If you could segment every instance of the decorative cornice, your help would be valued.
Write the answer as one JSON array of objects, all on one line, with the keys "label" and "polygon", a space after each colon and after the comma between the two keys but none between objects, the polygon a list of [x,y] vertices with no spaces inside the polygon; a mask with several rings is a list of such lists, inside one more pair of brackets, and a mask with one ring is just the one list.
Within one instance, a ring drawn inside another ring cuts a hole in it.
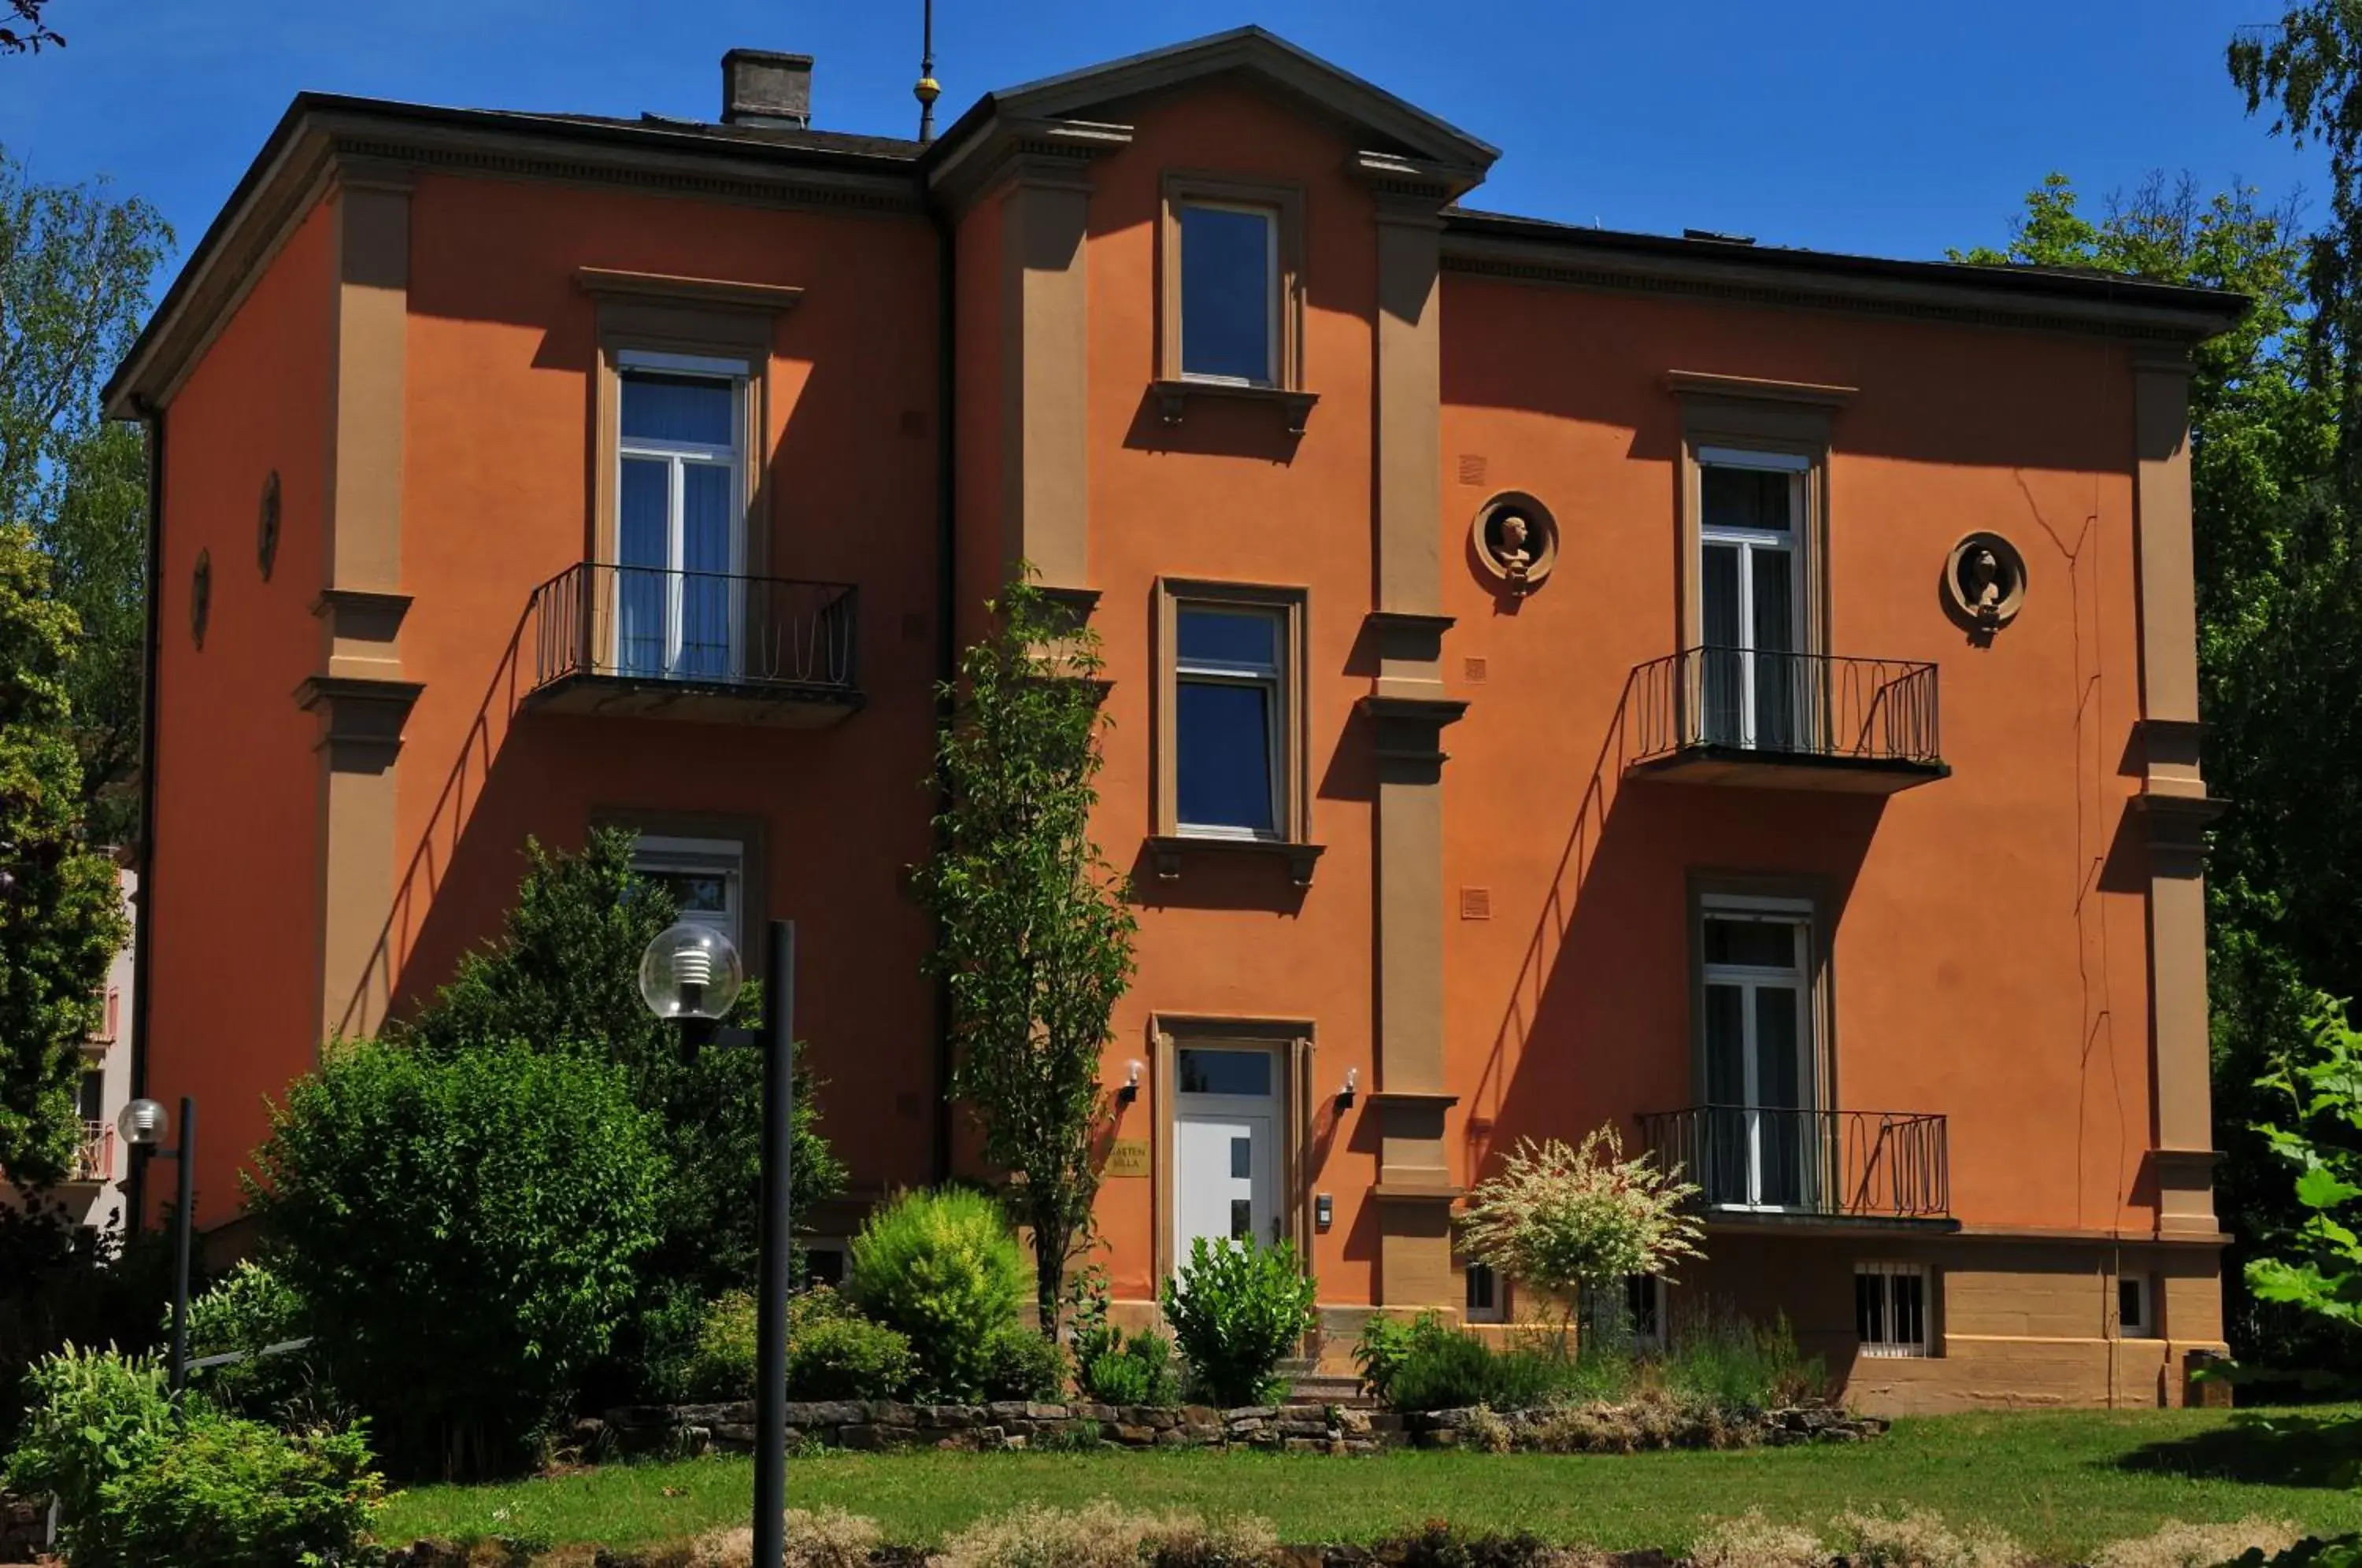
[{"label": "decorative cornice", "polygon": [[1374,629],[1385,633],[1423,634],[1438,637],[1456,625],[1456,617],[1443,614],[1383,610],[1365,612],[1365,623]]},{"label": "decorative cornice", "polygon": [[1465,700],[1373,694],[1359,698],[1356,707],[1374,723],[1374,751],[1380,759],[1441,765],[1450,756],[1440,748],[1440,730],[1462,718],[1470,704]]},{"label": "decorative cornice", "polygon": [[804,292],[801,287],[681,276],[583,266],[576,270],[577,287],[595,296],[615,296],[734,307],[778,314],[791,309],[801,301]]},{"label": "decorative cornice", "polygon": [[1133,133],[1131,126],[1062,119],[998,117],[929,171],[927,187],[955,209],[962,209],[1010,179],[1024,186],[1088,191],[1088,163],[1131,144]]},{"label": "decorative cornice", "polygon": [[1398,1105],[1431,1109],[1448,1109],[1458,1104],[1461,1097],[1453,1093],[1439,1091],[1396,1090],[1380,1089],[1369,1092],[1363,1097],[1373,1106]]},{"label": "decorative cornice", "polygon": [[1466,1188],[1455,1186],[1431,1186],[1381,1182],[1370,1187],[1370,1197],[1381,1202],[1402,1203],[1406,1202],[1451,1204],[1464,1197]]},{"label": "decorative cornice", "polygon": [[298,99],[191,258],[103,394],[109,416],[127,419],[141,403],[162,407],[310,210],[336,186],[403,191],[422,170],[468,176],[611,187],[747,205],[919,216],[924,196],[911,165],[857,169],[742,139],[720,139],[509,116]]},{"label": "decorative cornice", "polygon": [[1379,222],[1414,225],[1442,228],[1441,208],[1473,188],[1484,179],[1483,170],[1380,151],[1360,150],[1348,157],[1347,171],[1361,180],[1379,201]]},{"label": "decorative cornice", "polygon": [[1448,214],[1441,261],[1447,272],[1611,293],[1685,297],[1748,306],[1815,309],[1990,328],[2077,332],[2160,345],[2190,345],[2228,327],[2235,313],[2207,319],[2191,309],[2125,300],[2092,301],[2037,296],[1967,278],[1917,278],[1859,273],[1838,265],[1813,271],[1815,259],[1766,250],[1761,256],[1670,254],[1654,247],[1625,248],[1573,235],[1564,239],[1475,232],[1450,222]]},{"label": "decorative cornice", "polygon": [[1845,406],[1858,392],[1858,388],[1675,370],[1668,372],[1664,380],[1668,390],[1679,396],[1779,402],[1835,409]]},{"label": "decorative cornice", "polygon": [[322,718],[321,746],[332,748],[363,748],[363,755],[379,752],[389,757],[402,744],[402,730],[417,698],[424,691],[424,684],[407,680],[315,674],[300,683],[293,694],[297,706]]}]

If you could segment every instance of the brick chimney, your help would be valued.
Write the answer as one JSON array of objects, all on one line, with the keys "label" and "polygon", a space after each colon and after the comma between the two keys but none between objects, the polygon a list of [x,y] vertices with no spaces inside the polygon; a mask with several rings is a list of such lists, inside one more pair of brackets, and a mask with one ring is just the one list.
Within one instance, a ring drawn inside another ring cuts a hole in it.
[{"label": "brick chimney", "polygon": [[811,122],[811,78],[814,59],[811,55],[734,48],[723,58],[723,105],[722,118],[724,124],[797,129],[808,128]]}]

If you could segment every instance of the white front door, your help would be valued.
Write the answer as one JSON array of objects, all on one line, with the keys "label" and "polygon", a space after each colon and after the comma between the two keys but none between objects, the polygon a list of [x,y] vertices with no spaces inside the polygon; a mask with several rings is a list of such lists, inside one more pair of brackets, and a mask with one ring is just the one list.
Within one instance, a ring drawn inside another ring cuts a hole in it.
[{"label": "white front door", "polygon": [[1187,1047],[1177,1053],[1179,1084],[1175,1101],[1175,1265],[1187,1262],[1196,1238],[1250,1240],[1267,1247],[1283,1239],[1278,1176],[1278,1060],[1270,1049]]}]

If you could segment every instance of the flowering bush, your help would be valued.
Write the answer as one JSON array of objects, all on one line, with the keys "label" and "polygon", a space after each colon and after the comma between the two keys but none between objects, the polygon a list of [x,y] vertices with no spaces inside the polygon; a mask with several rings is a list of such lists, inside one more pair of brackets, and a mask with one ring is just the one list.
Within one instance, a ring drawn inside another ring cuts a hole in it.
[{"label": "flowering bush", "polygon": [[1700,1189],[1659,1168],[1647,1154],[1627,1160],[1619,1134],[1610,1124],[1592,1132],[1576,1149],[1556,1139],[1539,1144],[1521,1139],[1497,1175],[1474,1187],[1461,1222],[1464,1250],[1472,1258],[1558,1299],[1568,1322],[1584,1286],[1617,1286],[1629,1275],[1669,1276],[1679,1260],[1701,1256],[1702,1223],[1681,1207]]}]

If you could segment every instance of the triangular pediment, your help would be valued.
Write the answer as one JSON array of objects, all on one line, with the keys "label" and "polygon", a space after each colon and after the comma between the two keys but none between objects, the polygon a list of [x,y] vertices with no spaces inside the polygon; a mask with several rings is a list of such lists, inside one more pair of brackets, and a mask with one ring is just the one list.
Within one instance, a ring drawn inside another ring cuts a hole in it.
[{"label": "triangular pediment", "polygon": [[957,157],[961,144],[996,125],[1104,121],[1123,103],[1219,77],[1244,77],[1347,127],[1363,148],[1455,172],[1473,184],[1499,155],[1496,149],[1422,109],[1258,27],[1249,26],[988,94],[951,127],[935,151],[939,160]]}]

